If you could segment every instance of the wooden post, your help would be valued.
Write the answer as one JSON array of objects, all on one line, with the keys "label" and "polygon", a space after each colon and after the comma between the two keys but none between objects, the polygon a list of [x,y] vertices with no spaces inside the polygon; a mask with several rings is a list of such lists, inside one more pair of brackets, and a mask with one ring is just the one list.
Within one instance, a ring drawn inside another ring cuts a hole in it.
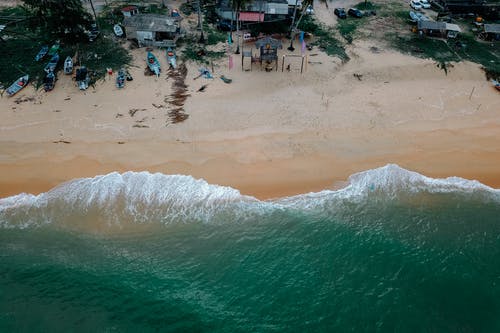
[{"label": "wooden post", "polygon": [[283,55],[282,58],[282,73],[284,71],[284,67],[285,55]]},{"label": "wooden post", "polygon": [[303,72],[304,58],[304,56],[302,56],[301,67],[301,75]]}]

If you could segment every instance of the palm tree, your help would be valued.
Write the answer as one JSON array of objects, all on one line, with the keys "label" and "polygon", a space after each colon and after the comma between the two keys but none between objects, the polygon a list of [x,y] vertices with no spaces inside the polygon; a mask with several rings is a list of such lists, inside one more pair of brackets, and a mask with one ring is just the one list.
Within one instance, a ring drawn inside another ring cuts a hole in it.
[{"label": "palm tree", "polygon": [[295,33],[308,7],[313,4],[313,0],[303,0],[302,2],[302,6],[300,12],[300,16],[298,20],[295,20],[297,11],[297,6],[298,0],[296,3],[293,16],[289,31],[290,37],[290,45],[287,50],[293,51],[294,49],[293,45],[293,41],[295,37]]},{"label": "palm tree", "polygon": [[[253,0],[231,0],[232,10],[233,8],[233,13],[236,13],[236,23],[237,37],[238,35],[236,54],[239,54],[239,41],[240,43],[239,36],[239,31],[240,27],[239,20],[239,15],[241,11],[241,9],[245,7],[246,5],[252,1]],[[231,22],[231,30],[232,32],[233,19]]]}]

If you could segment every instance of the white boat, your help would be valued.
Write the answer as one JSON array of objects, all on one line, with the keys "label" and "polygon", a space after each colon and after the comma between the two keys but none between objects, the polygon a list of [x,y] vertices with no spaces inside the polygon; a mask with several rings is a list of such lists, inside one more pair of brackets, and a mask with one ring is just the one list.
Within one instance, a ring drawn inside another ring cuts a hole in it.
[{"label": "white boat", "polygon": [[176,67],[176,55],[175,51],[171,48],[169,47],[166,51],[166,55],[167,61],[169,65],[172,69],[175,69]]},{"label": "white boat", "polygon": [[122,28],[119,24],[115,24],[113,27],[114,34],[118,37],[122,37],[124,33],[124,32]]},{"label": "white boat", "polygon": [[73,73],[73,63],[72,58],[68,56],[65,60],[64,65],[64,73],[68,75]]},{"label": "white boat", "polygon": [[27,85],[29,81],[29,75],[24,75],[14,82],[6,91],[8,95],[9,96],[13,96]]}]

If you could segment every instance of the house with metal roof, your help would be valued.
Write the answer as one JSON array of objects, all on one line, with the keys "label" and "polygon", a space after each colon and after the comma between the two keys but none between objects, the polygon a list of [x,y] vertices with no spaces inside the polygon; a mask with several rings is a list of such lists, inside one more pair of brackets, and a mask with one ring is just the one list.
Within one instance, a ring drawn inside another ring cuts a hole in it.
[{"label": "house with metal roof", "polygon": [[159,14],[138,14],[133,16],[125,18],[122,24],[125,28],[127,39],[136,39],[140,47],[141,46],[172,47],[175,47],[177,40],[183,35],[180,23],[183,17],[177,16],[173,17]]}]

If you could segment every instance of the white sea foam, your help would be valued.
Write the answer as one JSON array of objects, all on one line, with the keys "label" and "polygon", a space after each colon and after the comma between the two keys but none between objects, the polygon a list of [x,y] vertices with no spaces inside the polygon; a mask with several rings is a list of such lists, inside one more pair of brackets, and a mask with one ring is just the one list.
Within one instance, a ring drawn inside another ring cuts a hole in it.
[{"label": "white sea foam", "polygon": [[157,221],[165,223],[198,221],[209,222],[219,219],[230,220],[243,220],[281,209],[295,209],[309,211],[337,209],[336,202],[359,202],[371,197],[392,199],[405,195],[411,195],[415,193],[455,193],[463,195],[479,195],[490,200],[500,201],[500,191],[475,181],[454,177],[443,179],[433,179],[392,164],[355,174],[349,177],[349,185],[342,189],[334,191],[328,190],[269,201],[260,201],[252,197],[241,195],[239,191],[229,187],[208,184],[206,181],[188,176],[143,172],[112,173],[92,178],[77,179],[63,184],[41,195],[21,194],[0,200],[0,225],[7,227],[25,227],[64,220],[84,218],[100,218],[108,224],[121,224],[123,220],[138,223]]}]

